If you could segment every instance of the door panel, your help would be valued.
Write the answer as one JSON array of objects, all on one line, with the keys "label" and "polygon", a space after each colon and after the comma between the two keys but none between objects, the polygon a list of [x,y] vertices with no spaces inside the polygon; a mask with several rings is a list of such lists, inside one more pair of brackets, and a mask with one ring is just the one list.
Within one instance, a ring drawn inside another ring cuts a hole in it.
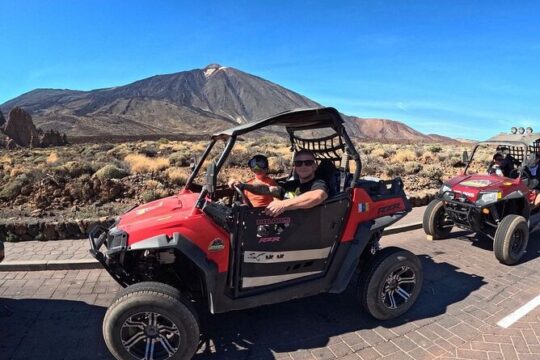
[{"label": "door panel", "polygon": [[279,286],[296,279],[322,276],[325,271],[330,260],[335,251],[350,199],[343,197],[311,209],[288,211],[276,218],[267,217],[260,209],[242,209],[241,217],[243,226],[238,234],[239,253],[237,259],[241,261],[236,278],[239,290],[260,289],[266,286]]}]

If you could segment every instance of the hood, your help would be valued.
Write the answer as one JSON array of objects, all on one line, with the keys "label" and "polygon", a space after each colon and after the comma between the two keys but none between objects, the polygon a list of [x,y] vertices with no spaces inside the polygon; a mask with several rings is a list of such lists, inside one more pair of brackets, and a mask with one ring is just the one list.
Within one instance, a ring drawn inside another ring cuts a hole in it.
[{"label": "hood", "polygon": [[121,216],[119,221],[116,227],[121,229],[130,234],[135,234],[141,230],[150,229],[162,229],[164,233],[169,233],[167,230],[178,225],[182,220],[192,215],[199,193],[182,193],[180,194],[157,200],[141,205],[133,209]]},{"label": "hood", "polygon": [[447,182],[447,183],[455,193],[462,194],[473,202],[477,201],[479,194],[483,192],[500,191],[502,192],[504,197],[515,185],[514,180],[494,175],[464,175],[456,177]]}]

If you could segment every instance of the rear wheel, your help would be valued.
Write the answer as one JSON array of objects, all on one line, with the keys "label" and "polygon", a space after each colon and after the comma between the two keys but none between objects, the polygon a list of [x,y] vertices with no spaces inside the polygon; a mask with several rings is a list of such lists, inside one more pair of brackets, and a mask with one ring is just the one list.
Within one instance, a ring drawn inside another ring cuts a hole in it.
[{"label": "rear wheel", "polygon": [[509,215],[504,217],[497,229],[494,239],[494,250],[496,258],[502,263],[508,265],[516,264],[522,257],[526,250],[529,236],[529,228],[527,220],[523,216],[515,215]]},{"label": "rear wheel", "polygon": [[187,301],[183,299],[178,290],[168,285],[152,282],[144,282],[130,286],[122,291],[107,311],[103,323],[103,334],[107,346],[116,359],[126,360],[139,359],[163,360],[168,359],[189,359],[195,354],[200,336],[198,323],[195,311]]},{"label": "rear wheel", "polygon": [[433,240],[443,239],[447,237],[450,233],[454,225],[454,224],[448,217],[445,211],[443,202],[439,199],[435,199],[428,205],[424,213],[423,220],[423,228],[426,234],[432,236]]},{"label": "rear wheel", "polygon": [[408,251],[395,247],[389,247],[378,252],[363,268],[360,277],[357,292],[359,298],[365,310],[376,319],[383,320],[387,320],[400,316],[409,310],[416,300],[421,290],[423,279],[422,268],[419,260],[415,255]]}]

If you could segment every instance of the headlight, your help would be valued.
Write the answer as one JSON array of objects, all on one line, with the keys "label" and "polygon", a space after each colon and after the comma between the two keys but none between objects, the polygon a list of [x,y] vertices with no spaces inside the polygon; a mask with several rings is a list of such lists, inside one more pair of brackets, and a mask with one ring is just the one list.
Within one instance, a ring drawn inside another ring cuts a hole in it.
[{"label": "headlight", "polygon": [[439,191],[440,194],[444,194],[446,192],[452,191],[451,187],[445,184],[445,185],[442,186]]},{"label": "headlight", "polygon": [[127,242],[127,233],[115,227],[109,231],[109,232],[106,244],[108,251],[109,255],[123,250],[126,248]]},{"label": "headlight", "polygon": [[477,202],[480,204],[488,204],[496,202],[502,198],[502,193],[500,192],[490,192],[488,193],[481,193]]}]

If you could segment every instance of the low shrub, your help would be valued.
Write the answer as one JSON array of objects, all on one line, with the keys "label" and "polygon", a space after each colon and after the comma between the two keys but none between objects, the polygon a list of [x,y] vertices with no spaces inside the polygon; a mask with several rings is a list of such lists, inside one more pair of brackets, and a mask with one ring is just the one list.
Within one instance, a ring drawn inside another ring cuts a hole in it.
[{"label": "low shrub", "polygon": [[173,153],[168,157],[170,165],[175,166],[184,167],[189,166],[191,161],[191,157],[188,152],[187,152],[178,151]]},{"label": "low shrub", "polygon": [[404,163],[404,162],[416,160],[417,157],[414,151],[408,149],[404,149],[396,152],[394,158],[397,162]]},{"label": "low shrub", "polygon": [[4,186],[0,191],[0,199],[8,201],[11,200],[15,199],[21,192],[21,190],[25,184],[24,179],[20,178],[22,177],[18,177],[14,179],[13,179]]},{"label": "low shrub", "polygon": [[443,170],[439,167],[441,166],[433,165],[427,165],[420,173],[420,175],[424,177],[429,178],[430,180],[439,182],[441,181],[441,177],[444,175]]},{"label": "low shrub", "polygon": [[166,174],[169,179],[173,184],[181,186],[185,185],[186,182],[188,177],[185,170],[180,168],[169,168]]},{"label": "low shrub", "polygon": [[124,160],[128,163],[133,173],[147,173],[154,172],[165,169],[170,165],[169,159],[160,157],[152,158],[139,154],[131,154],[126,156]]},{"label": "low shrub", "polygon": [[410,175],[414,174],[418,174],[423,168],[422,164],[418,163],[419,162],[409,161],[411,162],[406,162],[404,165],[404,170],[405,174]]},{"label": "low shrub", "polygon": [[117,167],[113,165],[106,165],[94,173],[94,176],[101,180],[110,179],[119,179],[123,178],[129,174],[123,169]]},{"label": "low shrub", "polygon": [[403,175],[405,173],[405,169],[403,165],[398,163],[396,164],[387,164],[385,168],[385,174],[389,177],[394,177]]}]

